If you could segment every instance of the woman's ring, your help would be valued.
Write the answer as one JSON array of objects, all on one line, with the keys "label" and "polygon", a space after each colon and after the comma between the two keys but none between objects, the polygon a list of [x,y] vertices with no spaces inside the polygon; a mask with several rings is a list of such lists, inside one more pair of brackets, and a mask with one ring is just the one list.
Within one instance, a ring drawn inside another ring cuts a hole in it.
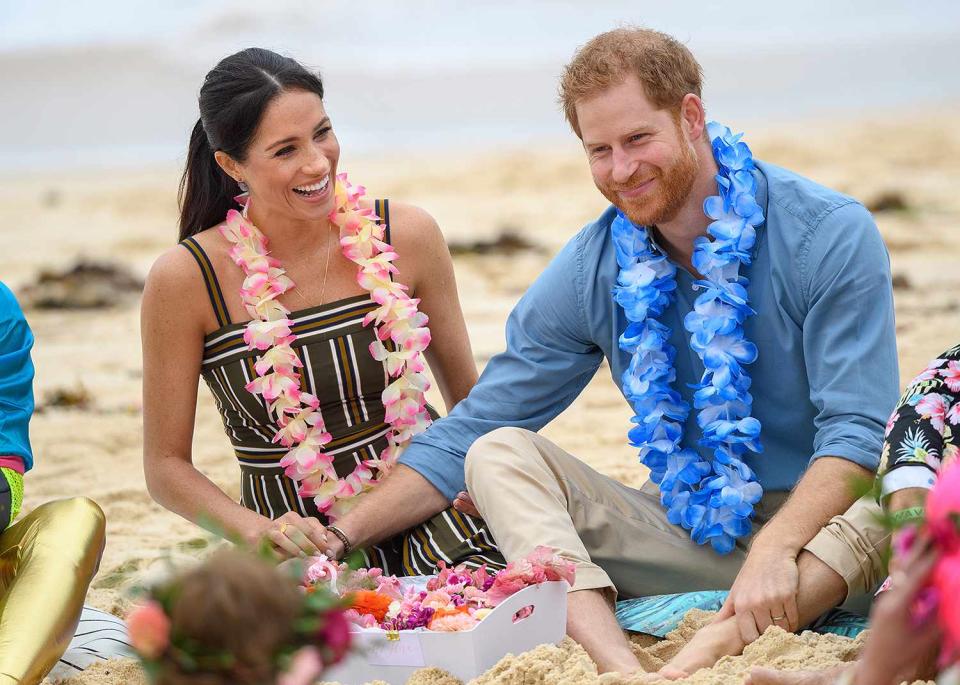
[{"label": "woman's ring", "polygon": [[281,535],[285,535],[285,530],[288,528],[289,524],[285,522],[280,523],[279,531]]}]

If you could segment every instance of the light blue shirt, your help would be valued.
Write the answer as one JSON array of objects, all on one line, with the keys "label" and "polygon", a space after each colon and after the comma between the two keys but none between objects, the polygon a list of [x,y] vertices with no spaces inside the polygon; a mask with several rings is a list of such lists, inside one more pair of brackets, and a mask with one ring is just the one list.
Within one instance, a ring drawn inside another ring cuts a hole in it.
[{"label": "light blue shirt", "polygon": [[17,301],[7,286],[0,282],[0,456],[15,456],[23,458],[25,470],[32,468],[33,460],[28,431],[29,422],[34,409],[32,385],[35,371],[29,354],[35,340]]},{"label": "light blue shirt", "polygon": [[[757,314],[747,319],[744,333],[758,346],[759,358],[746,368],[752,378],[753,414],[762,424],[763,453],[744,457],[766,491],[791,489],[811,461],[823,456],[842,457],[875,471],[879,462],[885,423],[897,400],[899,380],[889,257],[870,213],[857,201],[776,166],[758,162],[758,201],[767,220],[758,229],[752,264],[740,270],[749,280],[749,302]],[[506,350],[491,360],[468,397],[411,443],[398,461],[419,472],[451,500],[464,487],[464,458],[475,439],[499,427],[514,426],[537,431],[571,404],[606,359],[617,387],[630,358],[618,348],[618,338],[628,324],[622,310],[611,298],[618,268],[609,232],[616,210],[612,206],[582,230],[562,250],[524,295],[507,320]],[[699,382],[704,367],[690,347],[683,321],[696,299],[691,273],[679,267],[677,297],[659,320],[672,329],[671,344],[677,349],[675,389],[692,404],[691,384]],[[696,449],[700,433],[693,410],[686,423],[683,446]],[[631,424],[623,425],[624,441]]]}]

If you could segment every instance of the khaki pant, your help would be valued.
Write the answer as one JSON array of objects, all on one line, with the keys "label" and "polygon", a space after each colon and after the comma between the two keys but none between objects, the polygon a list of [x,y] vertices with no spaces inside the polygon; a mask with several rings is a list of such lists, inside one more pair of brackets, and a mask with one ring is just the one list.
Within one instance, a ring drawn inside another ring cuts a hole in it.
[{"label": "khaki pant", "polygon": [[[721,556],[708,547],[693,544],[687,531],[668,522],[655,485],[649,482],[638,490],[603,475],[538,434],[518,428],[500,428],[477,440],[466,455],[466,480],[469,491],[507,561],[524,556],[538,545],[551,546],[578,565],[574,590],[606,588],[627,597],[712,589],[730,588],[748,551],[749,539],[740,539],[734,552]],[[883,571],[882,554],[890,536],[876,521],[877,504],[865,498],[834,519],[805,547],[845,579],[850,597],[868,591],[880,581]],[[786,492],[767,492],[756,508],[753,534],[771,518],[788,497]]]}]

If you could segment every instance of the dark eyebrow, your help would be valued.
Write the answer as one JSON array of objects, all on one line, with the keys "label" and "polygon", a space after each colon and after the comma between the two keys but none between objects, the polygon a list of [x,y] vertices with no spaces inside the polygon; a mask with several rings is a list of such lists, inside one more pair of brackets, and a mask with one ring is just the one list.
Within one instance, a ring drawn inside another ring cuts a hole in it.
[{"label": "dark eyebrow", "polygon": [[[292,136],[273,143],[266,148],[268,151],[278,146],[297,141],[297,136]],[[314,127],[314,132],[315,132],[324,126],[330,123],[330,117],[325,117]]]}]

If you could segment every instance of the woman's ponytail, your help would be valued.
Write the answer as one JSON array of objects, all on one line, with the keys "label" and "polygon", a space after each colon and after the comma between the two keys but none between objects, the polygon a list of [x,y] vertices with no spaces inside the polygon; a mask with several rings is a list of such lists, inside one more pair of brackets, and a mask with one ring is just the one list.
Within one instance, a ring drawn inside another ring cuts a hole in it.
[{"label": "woman's ponytail", "polygon": [[179,237],[180,241],[221,222],[233,204],[233,197],[240,193],[239,185],[220,168],[215,159],[201,120],[198,120],[191,134],[186,163],[179,187],[180,226]]}]

